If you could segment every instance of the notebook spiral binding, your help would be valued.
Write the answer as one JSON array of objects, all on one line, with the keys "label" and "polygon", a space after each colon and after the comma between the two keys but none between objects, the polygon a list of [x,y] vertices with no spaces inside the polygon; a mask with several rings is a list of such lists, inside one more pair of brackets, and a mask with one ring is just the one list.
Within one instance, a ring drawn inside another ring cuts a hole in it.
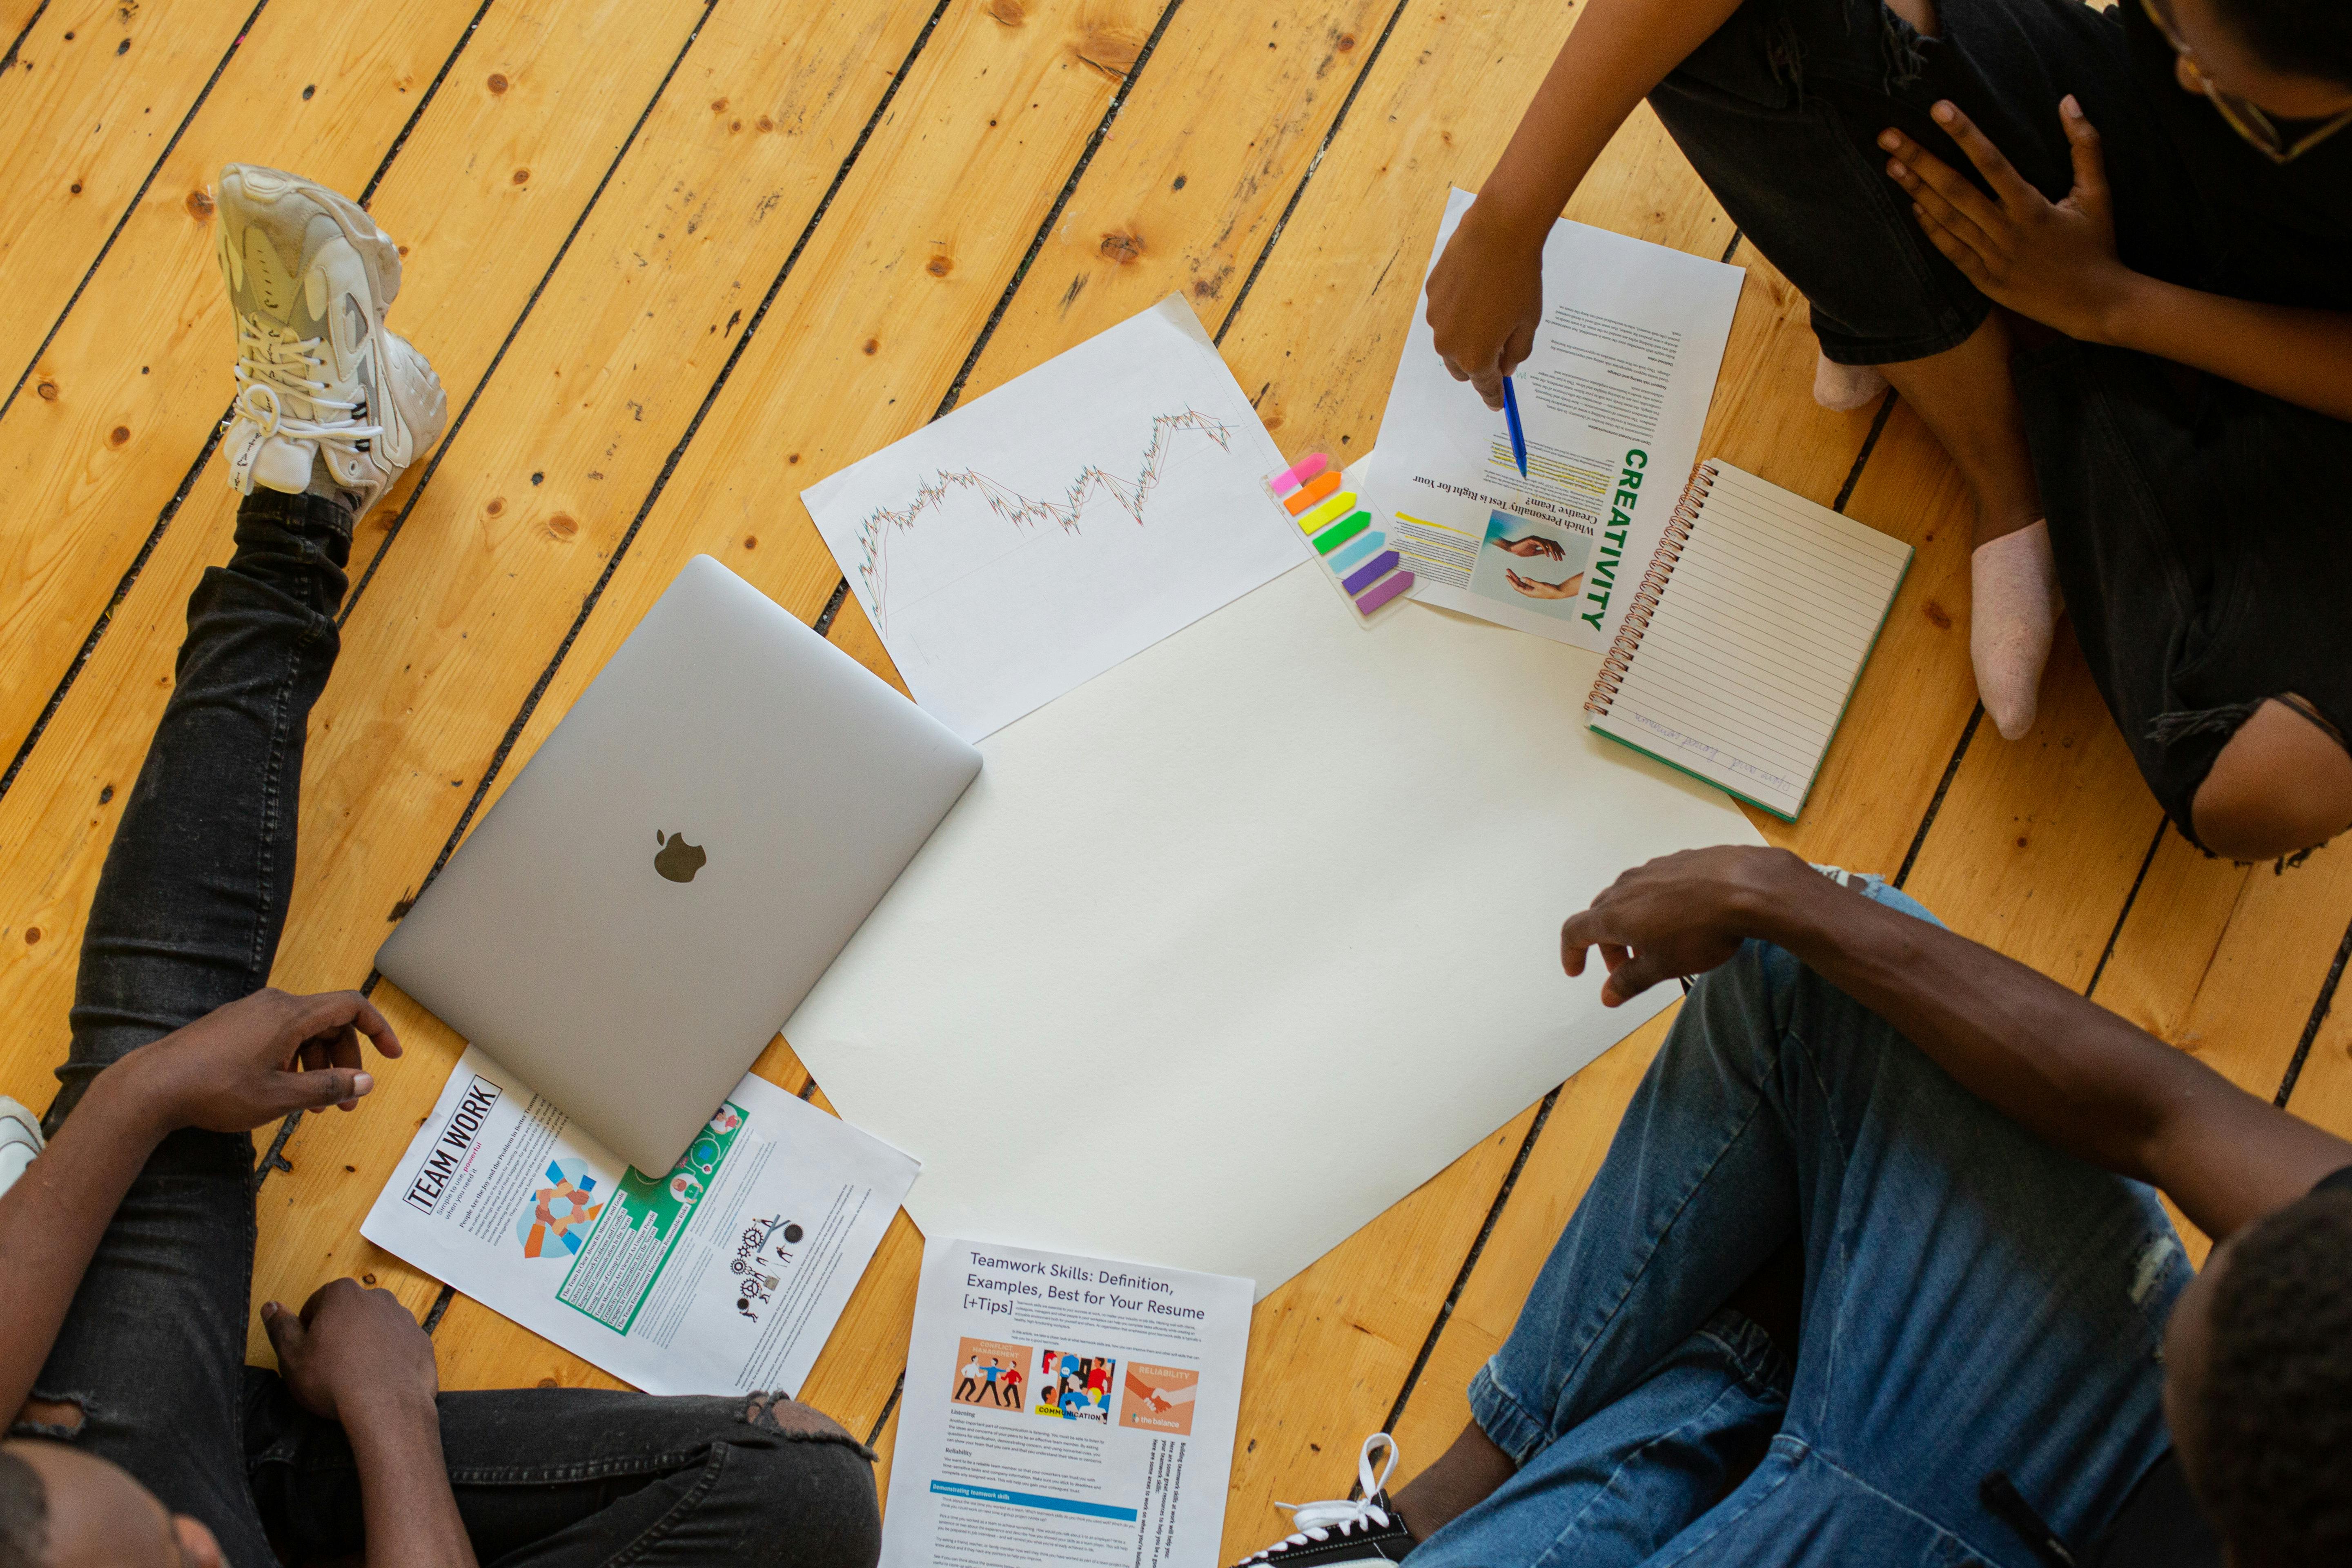
[{"label": "notebook spiral binding", "polygon": [[1654,614],[1666,584],[1687,542],[1698,511],[1716,479],[1716,469],[1711,460],[1696,463],[1663,532],[1661,540],[1601,668],[1583,709],[1588,713],[1607,717],[1632,660]]}]

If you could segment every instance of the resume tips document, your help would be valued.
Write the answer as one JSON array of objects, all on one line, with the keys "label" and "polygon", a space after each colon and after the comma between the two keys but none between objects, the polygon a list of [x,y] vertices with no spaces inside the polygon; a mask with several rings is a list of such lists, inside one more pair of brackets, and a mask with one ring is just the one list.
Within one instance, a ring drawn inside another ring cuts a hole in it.
[{"label": "resume tips document", "polygon": [[1213,1568],[1219,1549],[1255,1286],[1251,1280],[953,1239],[932,1239],[926,1248],[885,1521],[884,1568],[1009,1568],[1045,1562],[1117,1568]]}]

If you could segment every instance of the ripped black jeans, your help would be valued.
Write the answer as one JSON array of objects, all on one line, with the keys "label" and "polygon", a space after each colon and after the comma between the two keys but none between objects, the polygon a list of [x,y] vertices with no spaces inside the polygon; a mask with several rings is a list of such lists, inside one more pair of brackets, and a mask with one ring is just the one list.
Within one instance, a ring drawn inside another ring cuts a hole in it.
[{"label": "ripped black jeans", "polygon": [[[2232,298],[2352,311],[2352,136],[2339,137],[2284,166],[2272,166],[2173,79],[2173,52],[2134,0],[2101,13],[2075,0],[1937,0],[1938,37],[1925,39],[1876,0],[1748,0],[1651,94],[1661,119],[1743,235],[1808,298],[1823,354],[1835,363],[1874,365],[1915,360],[1959,346],[1982,324],[1992,306],[1922,235],[1874,138],[1895,125],[1972,179],[1971,165],[1928,114],[1937,99],[1951,98],[2046,197],[2063,198],[2074,176],[2057,104],[2072,92],[2101,133],[2121,260],[2135,271]],[[2352,664],[2343,630],[2352,595],[2352,536],[2334,491],[2352,456],[2352,425],[2138,353],[2061,339],[2012,362],[2067,611],[2092,674],[2156,799],[2193,844],[2192,802],[2224,744],[2263,700],[2297,693],[2303,716],[2340,742],[2352,732]]]},{"label": "ripped black jeans", "polygon": [[[266,984],[291,893],[305,723],[335,659],[351,518],[331,501],[263,491],[242,505],[231,563],[209,571],[191,599],[175,686],[113,840],[84,934],[65,1086],[47,1121],[53,1132],[93,1077],[123,1055]],[[191,1129],[167,1137],[132,1185],[100,1244],[35,1390],[52,1425],[17,1424],[11,1436],[66,1440],[124,1467],[170,1508],[205,1521],[237,1568],[348,1555],[364,1544],[358,1476],[341,1427],[299,1410],[275,1372],[245,1365],[256,1229],[253,1140]],[[441,1429],[451,1484],[478,1556],[485,1565],[644,1563],[873,1564],[880,1542],[869,1451],[807,1406],[740,1398],[665,1398],[594,1390],[525,1389],[442,1394]]]}]

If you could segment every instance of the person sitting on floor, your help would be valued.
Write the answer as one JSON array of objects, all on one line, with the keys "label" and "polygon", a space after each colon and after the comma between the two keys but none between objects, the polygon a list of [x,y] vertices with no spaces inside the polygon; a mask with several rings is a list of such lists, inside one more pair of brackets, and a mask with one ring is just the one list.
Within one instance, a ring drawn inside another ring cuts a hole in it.
[{"label": "person sitting on floor", "polygon": [[263,1305],[277,1371],[244,1364],[256,1231],[254,1130],[298,1110],[357,1107],[373,1087],[362,1053],[401,1054],[383,1016],[356,992],[298,997],[265,989],[293,888],[305,722],[335,660],[352,527],[441,432],[445,399],[425,359],[383,326],[401,274],[397,249],[354,202],[278,171],[231,165],[218,186],[219,253],[237,320],[239,396],[223,447],[240,503],[233,557],[193,593],[173,688],[107,857],[83,938],[63,1088],[43,1122],[47,1141],[0,1196],[0,1407],[16,1415],[0,1456],[0,1563],[40,1567],[295,1563],[364,1552],[370,1568],[508,1563],[873,1564],[880,1546],[870,1451],[824,1415],[782,1396],[667,1398],[581,1388],[439,1394],[431,1340],[392,1294],[339,1279],[296,1311]]},{"label": "person sitting on floor", "polygon": [[[1628,1108],[1603,1163],[1546,1263],[1507,1340],[1470,1384],[1471,1421],[1442,1458],[1389,1500],[1383,1434],[1364,1445],[1360,1499],[1299,1507],[1296,1532],[1247,1562],[1279,1568],[1403,1560],[1417,1568],[1607,1568],[1635,1563],[2126,1565],[2272,1568],[2352,1562],[2352,1148],[2021,964],[1951,933],[1880,879],[1818,871],[1784,851],[1727,847],[1680,853],[1630,871],[1563,927],[1563,964],[1574,975],[1598,946],[1612,1006],[1676,975],[1703,973]],[[2195,1275],[2157,1190],[2216,1242]]]},{"label": "person sitting on floor", "polygon": [[2352,587],[2352,535],[2335,494],[2352,456],[2352,10],[2338,0],[2126,0],[2101,12],[2068,0],[1592,0],[1428,281],[1428,316],[1445,363],[1499,409],[1502,376],[1526,357],[1542,316],[1540,251],[1553,222],[1618,126],[1644,95],[1740,232],[1810,300],[1821,353],[1815,394],[1832,406],[1858,406],[1891,384],[1950,454],[1976,500],[1969,644],[1983,707],[2004,737],[2029,731],[2058,613],[2069,610],[2092,674],[2158,803],[2192,844],[2245,860],[2300,852],[2352,825],[2352,668],[2340,630]]}]

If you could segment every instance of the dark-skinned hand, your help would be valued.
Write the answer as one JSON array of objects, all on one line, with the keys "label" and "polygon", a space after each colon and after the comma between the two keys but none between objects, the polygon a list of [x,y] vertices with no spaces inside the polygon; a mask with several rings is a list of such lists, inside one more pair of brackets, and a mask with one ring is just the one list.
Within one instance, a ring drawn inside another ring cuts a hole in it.
[{"label": "dark-skinned hand", "polygon": [[1995,195],[1990,195],[1895,128],[1882,132],[1878,144],[1891,154],[1886,172],[1912,197],[1914,214],[1932,244],[1993,302],[2080,341],[2104,342],[2110,314],[2126,297],[2134,276],[2118,257],[2099,135],[2070,93],[2058,108],[2074,164],[2074,188],[2055,204],[2041,195],[1955,104],[1939,100],[1931,112],[1982,174]]},{"label": "dark-skinned hand", "polygon": [[355,1400],[383,1399],[429,1406],[438,1387],[432,1341],[391,1290],[366,1288],[348,1278],[329,1282],[312,1294],[298,1316],[272,1300],[260,1309],[264,1328],[277,1353],[280,1373],[298,1404],[313,1414],[328,1419],[348,1420]]},{"label": "dark-skinned hand", "polygon": [[1604,1005],[1618,1006],[1663,981],[1704,973],[1732,958],[1750,931],[1743,911],[1759,900],[1780,897],[1774,889],[1792,875],[1813,876],[1801,860],[1785,851],[1731,846],[1682,851],[1625,871],[1586,909],[1566,921],[1561,931],[1561,963],[1570,977],[1583,974],[1589,949],[1597,947],[1609,973],[1601,994]]},{"label": "dark-skinned hand", "polygon": [[297,1111],[335,1106],[349,1111],[373,1088],[373,1077],[362,1069],[363,1036],[386,1058],[401,1055],[401,1044],[382,1014],[356,991],[299,995],[268,988],[235,1001],[129,1055],[109,1071],[124,1072],[135,1080],[170,1128],[193,1127],[225,1132],[247,1131]]},{"label": "dark-skinned hand", "polygon": [[1549,226],[1530,237],[1487,218],[1475,204],[1460,222],[1428,279],[1426,314],[1441,360],[1456,381],[1469,381],[1490,409],[1503,408],[1502,380],[1528,356],[1542,310],[1542,248]]}]

